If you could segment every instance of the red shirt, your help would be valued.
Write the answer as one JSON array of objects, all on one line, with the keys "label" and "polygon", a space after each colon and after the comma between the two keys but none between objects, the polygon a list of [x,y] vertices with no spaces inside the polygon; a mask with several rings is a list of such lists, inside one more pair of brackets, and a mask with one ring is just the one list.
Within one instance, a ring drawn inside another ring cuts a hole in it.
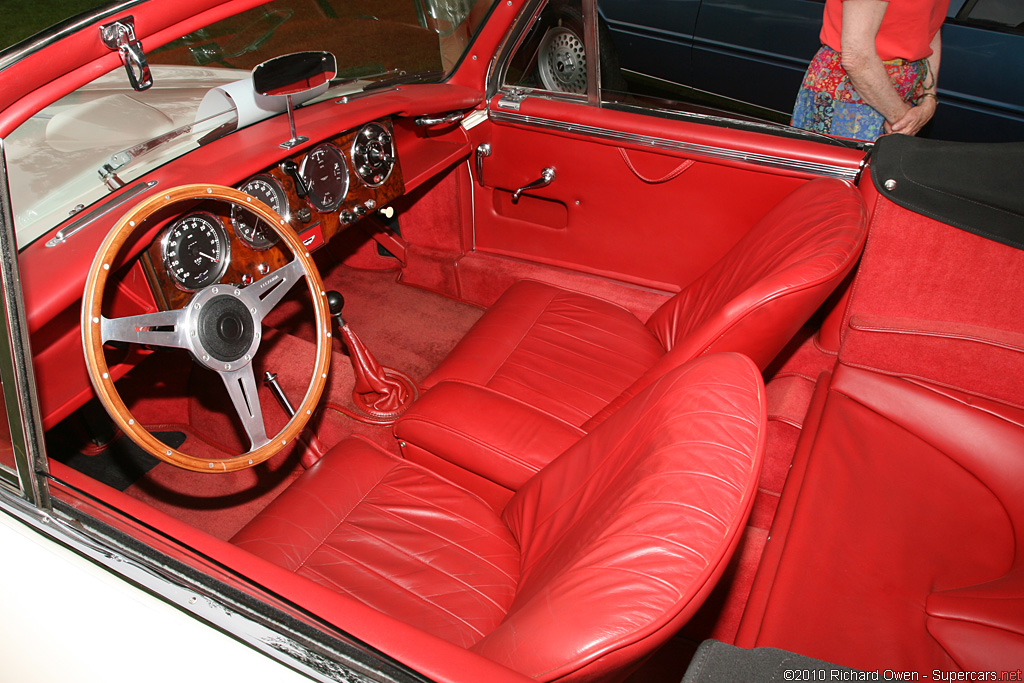
[{"label": "red shirt", "polygon": [[[878,54],[883,61],[899,58],[914,61],[930,56],[932,52],[930,45],[932,38],[940,29],[947,13],[950,0],[890,0],[875,41]],[[822,30],[820,36],[821,42],[836,51],[841,52],[841,33],[843,0],[826,0]]]}]

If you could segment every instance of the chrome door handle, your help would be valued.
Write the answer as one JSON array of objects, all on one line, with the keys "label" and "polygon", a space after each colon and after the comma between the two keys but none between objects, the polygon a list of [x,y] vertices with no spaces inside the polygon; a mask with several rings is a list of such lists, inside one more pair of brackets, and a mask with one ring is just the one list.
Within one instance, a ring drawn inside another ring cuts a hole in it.
[{"label": "chrome door handle", "polygon": [[421,116],[415,119],[415,124],[421,127],[432,126],[442,124],[448,124],[461,121],[466,115],[466,111],[455,111],[445,115],[433,116]]},{"label": "chrome door handle", "polygon": [[537,189],[545,187],[555,180],[556,176],[556,172],[554,167],[548,167],[543,169],[540,178],[526,185],[519,188],[513,193],[512,200],[512,204],[517,204],[522,193],[525,191]]}]

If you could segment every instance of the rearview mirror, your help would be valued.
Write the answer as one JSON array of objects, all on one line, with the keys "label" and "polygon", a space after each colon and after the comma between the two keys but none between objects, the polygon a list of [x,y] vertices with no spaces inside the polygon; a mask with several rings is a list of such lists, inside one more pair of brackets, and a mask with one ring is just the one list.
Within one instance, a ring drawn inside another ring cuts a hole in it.
[{"label": "rearview mirror", "polygon": [[286,96],[291,138],[279,146],[288,149],[309,139],[304,136],[298,136],[296,131],[292,96],[321,88],[326,89],[330,81],[337,73],[336,57],[331,52],[299,52],[274,58],[260,64],[253,68],[252,75],[253,88],[257,94],[264,96]]}]

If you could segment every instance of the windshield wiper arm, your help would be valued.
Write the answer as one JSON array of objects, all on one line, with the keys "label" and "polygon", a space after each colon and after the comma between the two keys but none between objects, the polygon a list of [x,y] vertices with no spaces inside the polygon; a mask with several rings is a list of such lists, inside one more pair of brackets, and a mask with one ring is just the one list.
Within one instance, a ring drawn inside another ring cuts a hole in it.
[{"label": "windshield wiper arm", "polygon": [[99,177],[112,192],[126,184],[117,176],[117,171],[137,159],[146,155],[171,141],[186,135],[210,131],[198,141],[200,145],[217,138],[235,129],[238,119],[237,113],[233,108],[197,122],[177,128],[113,154],[98,170]]},{"label": "windshield wiper arm", "polygon": [[380,80],[367,85],[363,88],[363,92],[383,88],[391,87],[397,85],[422,82],[432,80],[437,80],[444,76],[444,71],[438,70],[418,72],[410,74],[403,71],[392,77]]}]

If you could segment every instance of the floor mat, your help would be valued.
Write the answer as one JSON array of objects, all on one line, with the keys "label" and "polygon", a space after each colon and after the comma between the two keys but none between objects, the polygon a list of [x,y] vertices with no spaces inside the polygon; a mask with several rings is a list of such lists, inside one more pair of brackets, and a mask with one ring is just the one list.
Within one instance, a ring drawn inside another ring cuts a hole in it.
[{"label": "floor mat", "polygon": [[[126,436],[121,435],[102,451],[94,454],[54,449],[49,456],[86,475],[118,490],[124,491],[154,468],[160,461],[143,450]],[[180,431],[154,432],[155,437],[172,448],[179,448],[186,440],[186,435]]]}]

